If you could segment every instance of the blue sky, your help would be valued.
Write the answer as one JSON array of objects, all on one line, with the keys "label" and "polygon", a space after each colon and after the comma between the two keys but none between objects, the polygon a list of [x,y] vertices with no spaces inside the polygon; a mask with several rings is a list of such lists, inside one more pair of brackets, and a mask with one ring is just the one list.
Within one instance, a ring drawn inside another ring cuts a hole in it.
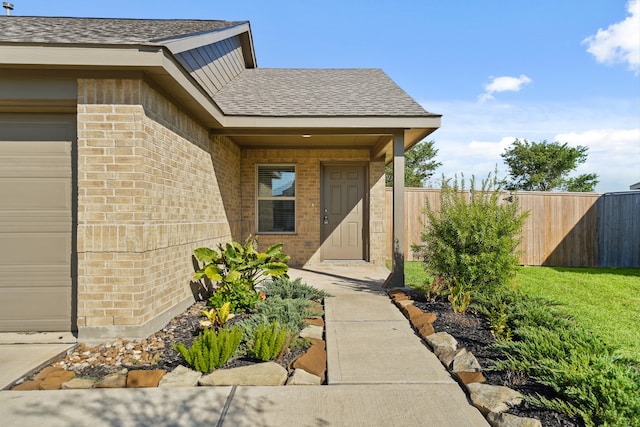
[{"label": "blue sky", "polygon": [[516,139],[557,141],[589,146],[589,159],[576,173],[596,172],[601,176],[597,192],[626,191],[631,183],[640,182],[640,0],[462,0],[454,1],[432,0],[282,0],[186,0],[182,2],[159,0],[64,1],[12,0],[15,6],[14,15],[250,20],[259,68],[381,68],[429,111],[443,114],[442,127],[428,138],[435,141],[441,166],[436,173],[451,176],[456,173],[483,177],[497,166],[501,176],[507,175],[500,154]]}]

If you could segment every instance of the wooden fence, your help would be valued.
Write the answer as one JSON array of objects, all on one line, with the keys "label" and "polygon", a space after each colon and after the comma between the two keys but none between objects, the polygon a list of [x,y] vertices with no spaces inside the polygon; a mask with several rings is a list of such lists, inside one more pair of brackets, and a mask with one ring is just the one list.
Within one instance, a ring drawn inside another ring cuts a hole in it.
[{"label": "wooden fence", "polygon": [[[528,211],[529,215],[523,227],[521,265],[534,265],[589,267],[640,267],[640,191],[632,192],[599,194],[585,193],[517,192],[521,211]],[[407,260],[420,260],[419,254],[412,251],[412,245],[422,245],[421,234],[427,219],[424,210],[428,200],[433,209],[439,210],[440,191],[436,189],[406,188],[405,193],[405,256]],[[387,188],[386,201],[386,224],[392,224],[392,190]],[[391,226],[387,228],[387,252],[391,257],[392,245]]]}]

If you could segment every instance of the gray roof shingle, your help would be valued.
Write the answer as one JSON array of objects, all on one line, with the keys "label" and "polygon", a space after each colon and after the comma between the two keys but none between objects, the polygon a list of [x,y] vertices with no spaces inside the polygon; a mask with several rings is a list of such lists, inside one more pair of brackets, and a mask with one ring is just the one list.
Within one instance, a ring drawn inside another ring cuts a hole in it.
[{"label": "gray roof shingle", "polygon": [[162,20],[140,19],[84,18],[52,17],[39,17],[1,16],[0,21],[0,42],[32,43],[115,44],[130,44],[159,45],[164,41],[219,30],[247,22],[245,21],[199,20]]},{"label": "gray roof shingle", "polygon": [[433,116],[426,111],[380,69],[258,69],[245,70],[238,76],[214,95],[214,99],[226,115],[241,116],[289,117],[332,116],[354,117],[363,116],[398,117]]}]

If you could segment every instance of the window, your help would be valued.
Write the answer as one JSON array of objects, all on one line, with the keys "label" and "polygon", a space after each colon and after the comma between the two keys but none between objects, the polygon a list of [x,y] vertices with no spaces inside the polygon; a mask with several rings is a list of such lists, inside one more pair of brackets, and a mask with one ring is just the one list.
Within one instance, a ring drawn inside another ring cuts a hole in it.
[{"label": "window", "polygon": [[295,233],[295,201],[296,173],[294,165],[258,165],[257,172],[257,229],[258,233]]}]

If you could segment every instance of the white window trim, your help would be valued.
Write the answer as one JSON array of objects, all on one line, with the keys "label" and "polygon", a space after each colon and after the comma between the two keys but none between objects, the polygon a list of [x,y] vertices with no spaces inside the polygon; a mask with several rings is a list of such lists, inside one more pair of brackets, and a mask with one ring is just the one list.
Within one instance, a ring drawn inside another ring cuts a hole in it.
[{"label": "white window trim", "polygon": [[[255,235],[293,235],[297,234],[297,220],[298,208],[297,204],[298,186],[298,181],[297,164],[293,163],[257,163],[255,169]],[[293,200],[294,204],[294,231],[259,231],[259,201],[263,200],[275,200],[280,201]],[[259,170],[261,166],[276,167],[293,167],[295,176],[294,192],[297,196],[289,197],[278,196],[274,197],[259,197]]]}]

